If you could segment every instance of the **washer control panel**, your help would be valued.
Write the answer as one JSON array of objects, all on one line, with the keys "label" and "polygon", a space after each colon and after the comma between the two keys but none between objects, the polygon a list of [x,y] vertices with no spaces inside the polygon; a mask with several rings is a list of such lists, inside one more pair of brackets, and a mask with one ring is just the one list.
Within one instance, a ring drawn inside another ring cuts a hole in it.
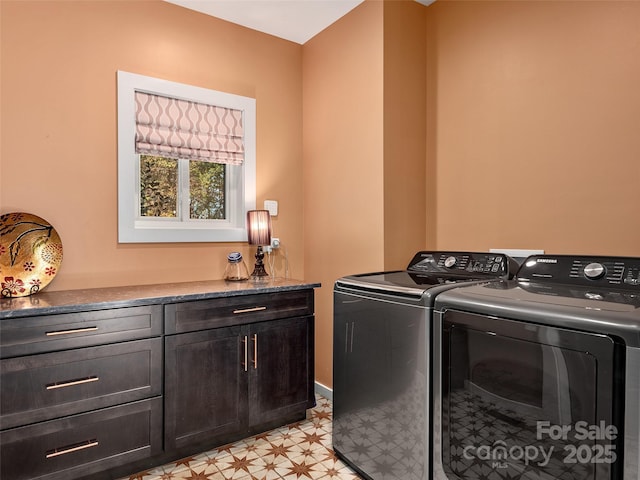
[{"label": "washer control panel", "polygon": [[590,285],[613,286],[640,290],[640,258],[632,257],[615,257],[534,255],[526,259],[518,271],[516,277],[522,281],[560,283],[576,285]]},{"label": "washer control panel", "polygon": [[493,253],[465,252],[437,251],[421,251],[416,254],[408,265],[407,270],[414,272],[424,273],[453,274],[477,274],[503,278],[511,278],[517,270],[517,263],[511,258],[503,254]]}]

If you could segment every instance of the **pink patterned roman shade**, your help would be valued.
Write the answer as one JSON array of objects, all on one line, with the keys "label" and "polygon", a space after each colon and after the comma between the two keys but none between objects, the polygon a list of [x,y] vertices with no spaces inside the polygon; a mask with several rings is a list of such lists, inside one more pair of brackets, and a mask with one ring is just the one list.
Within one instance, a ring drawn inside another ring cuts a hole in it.
[{"label": "pink patterned roman shade", "polygon": [[162,156],[171,158],[196,160],[227,164],[240,165],[244,161],[243,126],[243,111],[140,92],[135,92],[136,114],[136,153],[150,155]]}]

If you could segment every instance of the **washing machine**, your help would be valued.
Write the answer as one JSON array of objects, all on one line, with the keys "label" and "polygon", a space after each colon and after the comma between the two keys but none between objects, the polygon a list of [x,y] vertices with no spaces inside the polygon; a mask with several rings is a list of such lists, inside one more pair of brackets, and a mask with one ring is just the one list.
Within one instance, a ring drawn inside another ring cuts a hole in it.
[{"label": "washing machine", "polygon": [[459,285],[494,281],[512,276],[517,269],[517,263],[506,255],[468,252],[420,251],[414,255],[405,270],[361,274],[344,277],[336,281],[334,291],[333,415],[333,446],[337,455],[361,475],[372,480],[424,480],[430,477],[430,391],[431,317],[434,299],[439,293]]},{"label": "washing machine", "polygon": [[457,288],[437,295],[434,306],[433,405],[433,467],[435,480],[587,480],[634,480],[639,478],[640,385],[640,258],[555,255],[539,255],[526,258],[513,280]]}]

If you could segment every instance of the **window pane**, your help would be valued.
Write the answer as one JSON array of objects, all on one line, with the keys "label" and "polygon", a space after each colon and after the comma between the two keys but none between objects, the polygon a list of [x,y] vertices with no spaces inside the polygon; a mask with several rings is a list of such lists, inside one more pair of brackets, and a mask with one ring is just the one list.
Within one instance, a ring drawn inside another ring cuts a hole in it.
[{"label": "window pane", "polygon": [[190,161],[189,171],[190,173],[190,218],[195,219],[226,219],[225,181],[226,171],[225,165],[215,163],[199,161]]},{"label": "window pane", "polygon": [[140,155],[140,193],[140,215],[143,217],[169,217],[173,218],[177,217],[178,171],[178,160],[154,156]]}]

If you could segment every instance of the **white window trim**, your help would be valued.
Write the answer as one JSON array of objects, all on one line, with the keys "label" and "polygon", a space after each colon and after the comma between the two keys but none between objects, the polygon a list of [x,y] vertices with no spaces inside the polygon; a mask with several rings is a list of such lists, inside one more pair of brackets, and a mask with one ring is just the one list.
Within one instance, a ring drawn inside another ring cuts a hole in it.
[{"label": "white window trim", "polygon": [[[248,241],[245,222],[246,211],[256,209],[256,103],[255,99],[126,72],[117,71],[118,94],[118,242],[124,243],[191,242],[215,242]],[[137,196],[139,180],[138,156],[135,152],[135,90],[236,109],[243,111],[245,159],[242,166],[228,166],[228,182],[235,187],[237,195],[232,192],[227,198],[230,218],[226,220],[208,220],[170,221],[146,219],[141,221],[137,210],[139,203]]]}]

